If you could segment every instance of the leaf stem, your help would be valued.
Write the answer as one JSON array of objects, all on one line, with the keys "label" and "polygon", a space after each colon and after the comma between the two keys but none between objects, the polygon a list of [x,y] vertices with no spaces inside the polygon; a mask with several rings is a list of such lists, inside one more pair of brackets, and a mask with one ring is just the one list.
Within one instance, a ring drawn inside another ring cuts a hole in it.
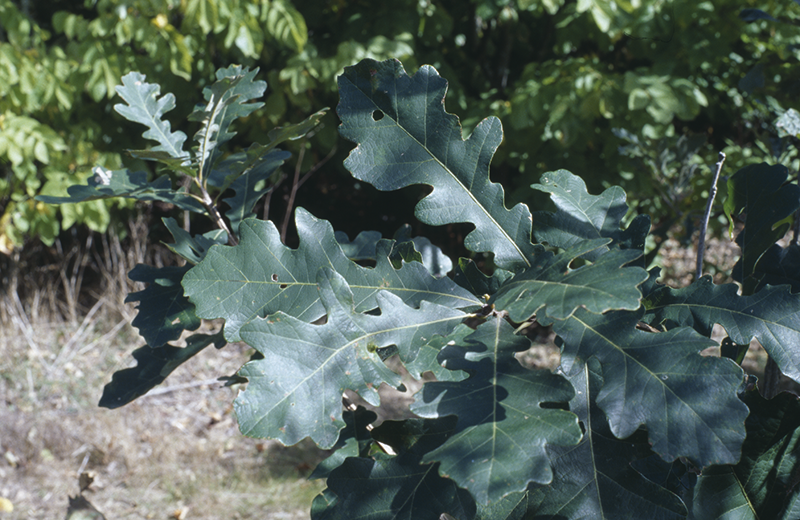
[{"label": "leaf stem", "polygon": [[717,185],[720,175],[722,167],[726,157],[725,152],[719,152],[718,161],[715,166],[716,169],[714,178],[711,185],[706,208],[701,227],[698,245],[696,268],[696,275],[695,279],[699,279],[702,275],[703,261],[705,246],[705,241],[706,235],[714,200],[717,192]]}]

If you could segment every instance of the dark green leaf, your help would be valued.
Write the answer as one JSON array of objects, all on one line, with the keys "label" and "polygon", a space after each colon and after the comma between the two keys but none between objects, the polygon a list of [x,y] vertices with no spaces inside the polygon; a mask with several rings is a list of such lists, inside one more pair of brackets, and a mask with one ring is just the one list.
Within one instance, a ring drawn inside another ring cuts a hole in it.
[{"label": "dark green leaf", "polygon": [[364,60],[354,67],[347,67],[338,80],[341,101],[336,111],[343,122],[339,131],[345,138],[359,144],[347,159],[345,165],[357,179],[370,183],[380,190],[395,190],[414,184],[433,185],[434,191],[416,206],[416,215],[421,221],[433,225],[468,222],[477,228],[465,237],[464,245],[474,252],[494,252],[496,265],[512,271],[529,266],[535,250],[531,240],[530,211],[521,203],[510,210],[505,208],[503,187],[489,181],[489,163],[502,138],[502,128],[498,118],[488,118],[477,126],[468,140],[463,140],[460,124],[455,116],[445,112],[443,104],[447,83],[431,66],[424,66],[410,78],[397,60],[383,61]]},{"label": "dark green leaf", "polygon": [[481,272],[476,263],[472,259],[460,258],[454,274],[454,281],[460,286],[465,288],[475,295],[486,296],[494,295],[513,275],[511,272],[501,269],[495,269],[491,276],[487,276]]},{"label": "dark green leaf", "polygon": [[580,309],[565,321],[556,321],[552,328],[563,339],[562,366],[568,374],[580,367],[580,361],[594,356],[601,362],[604,384],[597,397],[597,403],[607,416],[611,430],[617,438],[627,438],[641,425],[646,426],[654,451],[668,462],[684,456],[700,467],[716,464],[735,463],[739,458],[747,409],[737,397],[737,391],[743,380],[743,371],[729,359],[701,356],[700,351],[717,344],[685,326],[661,333],[649,333],[634,328],[644,313],[643,309],[635,312],[619,311],[599,316]]},{"label": "dark green leaf", "polygon": [[67,190],[69,197],[37,196],[36,199],[49,204],[75,203],[79,202],[120,197],[136,199],[142,201],[158,201],[170,203],[181,209],[201,213],[205,212],[203,206],[195,199],[182,190],[174,190],[168,175],[160,177],[148,184],[146,173],[142,172],[132,172],[126,169],[120,170],[107,170],[101,167],[97,167],[93,170],[94,175],[88,178],[87,185],[72,185]]},{"label": "dark green leaf", "polygon": [[478,305],[476,298],[447,278],[434,279],[421,264],[414,262],[404,264],[401,269],[394,269],[388,258],[389,251],[380,251],[376,268],[364,268],[349,260],[339,248],[329,223],[315,218],[302,208],[297,208],[296,221],[300,244],[298,249],[292,250],[283,245],[274,224],[253,219],[244,220],[240,227],[240,244],[234,247],[222,246],[213,247],[202,262],[193,268],[184,278],[185,293],[197,307],[198,316],[205,318],[225,318],[228,341],[238,341],[238,328],[254,319],[280,311],[309,322],[322,316],[324,311],[316,285],[317,271],[324,266],[329,266],[345,277],[355,294],[357,310],[361,312],[376,308],[376,293],[382,290],[392,291],[413,307],[423,300],[458,308]]},{"label": "dark green leaf", "polygon": [[213,230],[201,235],[197,235],[193,236],[178,225],[176,221],[172,218],[163,218],[162,221],[174,238],[175,242],[170,244],[164,244],[173,252],[186,260],[193,265],[199,263],[205,256],[207,252],[212,245],[227,243],[227,236],[224,230],[218,229]]},{"label": "dark green leaf", "polygon": [[542,252],[534,258],[533,265],[502,285],[490,301],[496,308],[507,311],[511,319],[517,322],[524,322],[536,313],[540,322],[546,322],[545,318],[566,319],[578,308],[584,308],[594,313],[602,313],[611,310],[620,309],[633,310],[639,307],[641,295],[637,287],[648,278],[647,272],[639,267],[622,267],[641,256],[641,251],[616,249],[599,256],[594,263],[571,270],[570,265],[576,258],[588,255],[595,257],[592,253],[601,249],[605,250],[611,239],[603,238],[579,242],[570,248],[556,255],[550,252]]},{"label": "dark green leaf", "polygon": [[745,166],[729,179],[727,184],[728,196],[724,204],[725,213],[732,222],[733,217],[744,213],[746,217],[746,225],[736,240],[742,250],[741,256],[743,277],[747,279],[755,270],[755,266],[763,254],[779,239],[783,237],[789,226],[788,218],[800,207],[800,187],[795,184],[785,184],[789,173],[785,166],[762,163]]},{"label": "dark green leaf", "polygon": [[[611,238],[614,245],[618,245],[626,249],[643,249],[645,238],[649,231],[650,225],[649,217],[640,214],[625,231],[621,229],[622,222],[628,210],[625,193],[620,187],[616,186],[607,189],[599,196],[590,195],[583,180],[579,177],[565,170],[545,173],[541,178],[540,184],[533,184],[532,188],[549,193],[557,208],[557,212],[533,212],[533,234],[537,241],[547,243],[551,246],[567,249],[586,239]],[[610,249],[610,245],[584,253],[584,258],[593,261]]]},{"label": "dark green leaf", "polygon": [[355,411],[349,410],[343,413],[343,419],[346,425],[340,433],[338,440],[332,448],[335,452],[318,464],[308,479],[314,479],[327,478],[334,469],[338,467],[349,457],[367,457],[374,441],[367,426],[376,421],[378,417],[375,413],[360,406]]},{"label": "dark green leaf", "polygon": [[[800,293],[800,245],[792,244],[784,248],[774,243],[764,254],[756,266],[752,277],[759,280],[753,291],[758,291],[767,285],[790,285],[793,293]],[[741,258],[733,268],[732,278],[741,283],[743,282],[742,273],[742,264]]]},{"label": "dark green leaf", "polygon": [[451,478],[460,486],[468,489],[479,504],[495,502],[512,492],[524,491],[529,482],[549,483],[552,478],[550,463],[545,451],[547,444],[574,445],[581,439],[581,431],[575,415],[569,412],[541,407],[542,402],[556,403],[569,401],[574,395],[573,389],[565,379],[546,370],[529,370],[521,366],[514,354],[530,348],[530,341],[523,336],[515,335],[512,327],[503,319],[493,318],[459,343],[449,342],[440,353],[439,360],[449,369],[466,371],[471,375],[468,379],[456,382],[430,382],[425,384],[411,410],[421,416],[432,418],[454,415],[459,418],[454,432],[442,446],[426,454],[422,462],[441,462],[440,473]]},{"label": "dark green leaf", "polygon": [[377,293],[377,303],[382,314],[376,316],[356,313],[353,294],[342,276],[328,268],[320,271],[318,276],[319,294],[329,317],[324,325],[313,325],[282,313],[250,322],[241,329],[241,338],[262,353],[265,358],[247,363],[238,373],[249,380],[248,386],[235,402],[240,429],[245,435],[277,439],[289,446],[309,435],[320,447],[328,448],[334,445],[343,427],[341,397],[345,389],[353,390],[373,406],[379,406],[378,387],[384,382],[397,388],[402,380],[384,364],[378,352],[381,348],[396,344],[401,360],[415,358],[420,347],[436,334],[447,334],[463,319],[464,314],[459,311],[426,302],[417,310],[405,305],[399,297],[384,291]]},{"label": "dark green leaf", "polygon": [[784,519],[797,518],[791,510],[797,507],[797,498],[800,492],[800,402],[796,395],[781,393],[772,400],[765,400],[755,389],[745,393],[744,400],[750,409],[750,415],[746,421],[747,437],[742,449],[742,459],[737,465],[713,467],[704,470],[698,481],[693,504],[695,518],[712,520],[734,518],[765,519],[769,518]]},{"label": "dark green leaf", "polygon": [[150,346],[157,347],[178,339],[184,330],[196,330],[202,322],[195,313],[194,305],[184,296],[181,281],[191,266],[187,265],[182,267],[169,266],[158,268],[138,263],[128,274],[131,280],[150,284],[144,290],[128,294],[124,302],[138,302],[137,309],[138,313],[132,324],[139,329],[140,334]]},{"label": "dark green leaf", "polygon": [[374,431],[375,438],[394,447],[398,454],[395,458],[378,452],[373,458],[349,458],[338,468],[333,471],[327,481],[328,487],[315,501],[312,520],[351,520],[360,518],[374,520],[439,520],[443,518],[470,519],[474,518],[476,510],[475,504],[467,491],[460,489],[450,480],[439,476],[437,464],[419,464],[423,454],[439,445],[451,431],[453,422],[448,420],[425,420],[413,419],[400,423],[387,421]]},{"label": "dark green leaf", "polygon": [[268,181],[272,175],[292,154],[279,150],[268,153],[230,184],[230,188],[234,191],[234,195],[223,200],[230,208],[225,214],[229,221],[233,233],[238,236],[239,223],[246,218],[253,215],[253,209],[262,196],[272,189],[272,185]]},{"label": "dark green leaf", "polygon": [[796,381],[800,382],[800,332],[800,294],[792,294],[788,286],[766,286],[753,295],[745,296],[737,294],[738,288],[736,284],[714,285],[710,277],[706,276],[683,289],[673,289],[664,285],[650,294],[644,302],[647,312],[646,321],[671,327],[677,325],[692,327],[703,335],[710,337],[713,325],[718,324],[724,327],[733,342],[737,344],[748,344],[752,338],[756,338],[775,361],[783,373]]},{"label": "dark green leaf", "polygon": [[586,430],[580,443],[574,447],[550,446],[547,451],[553,463],[554,478],[550,486],[534,487],[526,497],[530,514],[524,518],[560,518],[594,520],[637,518],[656,520],[678,520],[686,517],[686,508],[678,497],[647,479],[632,469],[630,464],[650,452],[645,436],[637,432],[625,440],[618,440],[609,429],[605,415],[595,402],[602,390],[609,383],[604,381],[598,359],[590,359],[589,363],[578,363],[570,380],[577,391],[569,409],[578,415]]},{"label": "dark green leaf", "polygon": [[132,355],[137,361],[137,366],[118,371],[112,376],[112,381],[105,386],[99,406],[111,409],[118,408],[133,401],[164,381],[169,374],[182,364],[212,343],[220,349],[225,343],[221,332],[213,335],[196,334],[187,339],[187,346],[182,348],[166,345],[154,348],[147,345],[134,351]]}]

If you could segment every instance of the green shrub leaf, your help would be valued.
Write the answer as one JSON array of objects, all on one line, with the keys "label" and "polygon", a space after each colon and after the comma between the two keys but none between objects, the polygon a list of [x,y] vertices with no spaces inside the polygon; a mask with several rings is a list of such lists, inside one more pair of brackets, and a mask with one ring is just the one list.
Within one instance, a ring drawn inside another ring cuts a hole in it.
[{"label": "green shrub leaf", "polygon": [[47,196],[41,195],[35,199],[51,204],[75,203],[79,202],[120,197],[129,198],[142,201],[158,201],[170,203],[181,209],[201,213],[205,211],[201,204],[195,199],[182,190],[174,190],[167,174],[148,184],[145,172],[132,172],[126,169],[112,171],[101,167],[97,167],[93,170],[94,175],[88,178],[87,185],[72,185],[67,189],[68,197]]},{"label": "green shrub leaf", "polygon": [[706,276],[687,287],[677,290],[663,285],[646,297],[647,322],[663,324],[670,328],[676,324],[691,327],[706,336],[710,336],[714,324],[722,325],[735,344],[748,344],[752,338],[757,339],[787,377],[800,382],[800,332],[800,294],[791,294],[789,286],[766,286],[753,295],[747,296],[737,294],[738,288],[736,284],[714,285],[710,277]]},{"label": "green shrub leaf", "polygon": [[[530,187],[548,193],[559,211],[553,213],[537,211],[533,213],[533,234],[538,242],[544,242],[552,246],[567,249],[584,240],[603,238],[613,238],[613,244],[628,249],[634,248],[642,250],[650,227],[649,216],[641,215],[634,219],[626,231],[621,229],[622,221],[628,210],[625,192],[618,186],[611,187],[598,196],[590,195],[583,180],[579,177],[565,170],[544,173],[539,184],[535,184]],[[583,257],[593,261],[609,249],[610,245],[585,253]]]},{"label": "green shrub leaf", "polygon": [[455,415],[459,418],[454,432],[442,446],[426,454],[422,462],[440,461],[440,474],[453,479],[458,485],[469,490],[478,503],[483,504],[496,501],[510,493],[525,490],[529,482],[549,483],[552,478],[550,463],[545,451],[547,444],[574,445],[582,438],[576,415],[566,411],[540,407],[543,402],[557,403],[569,401],[575,395],[571,385],[562,377],[547,370],[529,370],[523,367],[515,357],[515,353],[529,349],[531,343],[526,337],[514,335],[512,326],[502,319],[493,318],[459,343],[449,341],[438,356],[446,368],[468,372],[471,376],[462,382],[427,382],[411,409],[420,416],[431,418]]},{"label": "green shrub leaf", "polygon": [[550,252],[543,252],[535,257],[533,265],[504,284],[490,300],[496,307],[507,311],[512,320],[523,323],[536,313],[540,322],[549,322],[544,318],[565,319],[577,309],[582,307],[595,314],[617,309],[633,310],[639,307],[641,295],[637,287],[647,279],[648,273],[640,267],[622,267],[642,255],[638,250],[613,250],[599,257],[596,262],[576,269],[570,269],[570,263],[575,259],[606,248],[610,239],[582,240],[569,249],[556,255]]},{"label": "green shrub leaf", "polygon": [[465,142],[457,116],[446,113],[443,105],[447,83],[431,66],[424,66],[413,76],[408,76],[399,61],[364,60],[355,66],[347,67],[338,80],[341,101],[336,110],[342,121],[340,132],[342,136],[358,144],[344,163],[356,179],[373,184],[379,190],[395,190],[414,184],[429,184],[435,190],[416,206],[416,217],[432,225],[466,222],[474,224],[476,229],[465,237],[465,246],[473,252],[494,252],[496,265],[511,271],[529,266],[535,249],[531,241],[531,216],[526,206],[519,204],[510,210],[505,208],[503,187],[489,181],[489,163],[503,136],[500,120],[490,117],[481,122]]},{"label": "green shrub leaf", "polygon": [[554,478],[549,487],[534,487],[525,498],[529,514],[534,513],[536,518],[589,518],[604,519],[629,518],[634,511],[636,517],[657,520],[677,520],[686,518],[686,509],[679,498],[660,486],[646,479],[631,467],[632,462],[650,453],[646,437],[640,431],[623,440],[615,438],[609,428],[604,412],[597,406],[596,401],[604,384],[600,363],[593,358],[576,366],[570,380],[577,391],[569,406],[584,425],[585,433],[580,443],[574,447],[550,446],[547,451],[553,463]]},{"label": "green shrub leaf", "polygon": [[346,388],[355,391],[370,404],[379,406],[378,387],[384,382],[398,387],[402,380],[383,363],[379,350],[393,345],[397,347],[401,359],[414,358],[420,347],[436,334],[447,334],[465,317],[462,312],[423,301],[420,309],[413,309],[404,304],[400,298],[386,291],[378,293],[377,300],[381,315],[359,314],[355,309],[353,294],[344,278],[331,269],[323,269],[318,274],[319,293],[328,315],[325,325],[313,325],[280,312],[243,326],[240,333],[243,340],[258,350],[265,357],[247,363],[238,373],[249,380],[247,388],[235,401],[236,411],[241,431],[248,436],[274,438],[287,445],[295,444],[307,435],[322,448],[329,448],[334,445],[343,426],[341,397]]},{"label": "green shrub leaf", "polygon": [[137,314],[132,323],[150,346],[157,347],[178,339],[184,330],[196,330],[202,321],[196,316],[194,306],[184,295],[181,281],[191,265],[180,267],[170,266],[158,268],[138,263],[128,274],[131,280],[150,284],[144,290],[128,294],[125,303],[138,302]]},{"label": "green shrub leaf", "polygon": [[163,151],[175,158],[189,158],[183,150],[183,145],[187,136],[182,131],[172,132],[169,121],[161,120],[165,113],[175,108],[175,97],[171,92],[159,98],[160,85],[146,83],[144,75],[138,72],[132,72],[122,77],[122,85],[116,87],[117,92],[127,104],[117,104],[113,106],[117,112],[130,121],[137,122],[148,127],[147,131],[142,135],[146,138],[156,141],[160,144],[150,151]]},{"label": "green shrub leaf", "polygon": [[226,338],[230,341],[239,341],[239,327],[258,317],[263,317],[279,311],[309,322],[325,315],[316,284],[317,271],[324,265],[333,268],[347,280],[354,291],[357,311],[368,311],[376,306],[376,294],[382,290],[393,292],[409,305],[415,306],[424,300],[456,308],[478,305],[480,300],[447,278],[435,278],[418,262],[404,263],[401,269],[394,269],[388,257],[392,242],[385,242],[375,268],[364,268],[349,260],[339,247],[329,223],[315,218],[300,207],[295,216],[301,246],[294,250],[283,245],[274,224],[249,218],[240,224],[240,244],[234,247],[224,246],[213,247],[201,263],[188,272],[183,281],[186,294],[197,307],[198,316],[205,318],[225,318]]},{"label": "green shrub leaf", "polygon": [[747,409],[737,396],[737,391],[743,380],[742,369],[729,359],[701,356],[700,351],[717,344],[685,326],[661,333],[649,333],[634,328],[644,313],[643,309],[635,312],[618,311],[599,316],[580,309],[566,320],[554,322],[553,329],[563,340],[562,367],[569,375],[578,362],[594,356],[601,362],[604,384],[597,397],[597,403],[606,414],[612,433],[620,440],[629,436],[641,425],[646,426],[654,451],[668,462],[684,456],[702,468],[711,464],[733,464],[739,459]]}]

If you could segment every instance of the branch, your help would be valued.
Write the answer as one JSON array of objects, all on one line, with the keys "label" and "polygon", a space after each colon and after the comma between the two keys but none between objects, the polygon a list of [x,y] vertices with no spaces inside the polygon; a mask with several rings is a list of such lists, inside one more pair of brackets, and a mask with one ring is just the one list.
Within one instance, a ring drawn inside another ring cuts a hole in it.
[{"label": "branch", "polygon": [[717,185],[721,170],[726,157],[725,153],[719,152],[719,158],[716,164],[716,172],[711,186],[703,221],[701,226],[698,247],[696,267],[696,280],[702,276],[702,271],[705,246],[705,241],[709,220],[717,190]]}]

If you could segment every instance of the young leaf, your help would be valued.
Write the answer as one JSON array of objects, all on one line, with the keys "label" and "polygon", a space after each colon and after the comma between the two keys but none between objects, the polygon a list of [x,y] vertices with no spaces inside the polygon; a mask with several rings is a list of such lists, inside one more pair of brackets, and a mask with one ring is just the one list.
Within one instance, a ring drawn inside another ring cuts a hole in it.
[{"label": "young leaf", "polygon": [[157,268],[139,263],[129,273],[129,278],[134,281],[144,282],[150,284],[144,290],[128,294],[124,302],[139,302],[137,309],[138,313],[132,324],[139,329],[140,334],[150,346],[157,347],[178,339],[184,330],[196,330],[200,325],[201,321],[195,313],[194,305],[184,296],[181,281],[191,266],[176,267],[172,266]]},{"label": "young leaf", "polygon": [[604,382],[596,401],[607,417],[613,434],[620,439],[630,436],[641,425],[646,426],[654,451],[669,462],[683,455],[702,468],[711,464],[735,463],[739,458],[747,409],[736,396],[744,374],[740,367],[727,358],[705,357],[699,352],[717,344],[685,326],[662,333],[649,333],[634,328],[645,311],[618,311],[599,316],[580,309],[566,320],[553,322],[554,331],[563,339],[562,366],[568,375],[576,364],[593,356],[601,362]]},{"label": "young leaf", "polygon": [[198,143],[197,157],[203,178],[207,177],[215,161],[213,155],[218,147],[230,140],[237,133],[229,129],[234,120],[246,116],[261,107],[263,103],[247,103],[247,101],[261,97],[266,89],[266,81],[253,81],[259,69],[251,71],[240,66],[232,66],[216,72],[217,81],[211,86],[204,89],[203,93],[207,103],[206,108],[198,108],[189,116],[188,120],[202,122],[202,127],[195,135],[195,139]]},{"label": "young leaf", "polygon": [[443,104],[447,83],[431,66],[424,66],[413,76],[409,77],[398,60],[383,61],[364,60],[357,65],[345,68],[344,74],[338,78],[340,101],[337,112],[342,121],[340,134],[358,145],[344,163],[356,179],[373,184],[379,190],[395,190],[414,184],[425,184],[434,187],[433,192],[416,206],[416,217],[432,226],[466,222],[474,224],[476,229],[467,235],[464,245],[473,252],[493,252],[495,264],[509,271],[530,266],[535,249],[531,241],[531,216],[526,206],[519,204],[510,210],[505,208],[503,187],[489,181],[489,163],[502,138],[501,122],[493,117],[483,120],[465,142],[457,117],[445,112]]},{"label": "young leaf", "polygon": [[448,343],[438,356],[446,368],[471,373],[468,379],[456,382],[430,382],[425,384],[411,410],[421,416],[431,418],[456,415],[458,420],[455,430],[444,444],[423,457],[422,462],[440,461],[440,474],[453,479],[458,485],[469,490],[479,504],[495,502],[510,493],[525,490],[529,482],[549,483],[552,478],[550,463],[545,451],[547,444],[576,445],[582,436],[576,416],[566,411],[541,407],[542,402],[556,403],[569,401],[574,395],[573,389],[565,379],[546,370],[528,370],[514,357],[516,353],[530,348],[530,341],[523,336],[515,335],[512,327],[504,319],[492,318],[458,344]]},{"label": "young leaf", "polygon": [[780,394],[771,400],[765,400],[755,388],[744,395],[744,400],[751,410],[746,423],[748,435],[743,445],[741,462],[734,466],[723,466],[707,468],[698,479],[693,500],[693,512],[697,519],[747,518],[760,519],[772,518],[789,520],[798,516],[791,516],[800,495],[800,403],[797,397],[787,393]]},{"label": "young leaf", "polygon": [[240,224],[240,242],[236,247],[222,246],[213,247],[202,262],[189,271],[183,281],[186,294],[197,307],[198,316],[209,319],[222,318],[226,320],[226,338],[230,341],[239,341],[239,328],[257,317],[263,317],[279,311],[309,322],[322,316],[324,311],[316,285],[317,272],[323,265],[333,268],[347,280],[355,294],[356,308],[360,312],[376,308],[376,293],[382,290],[393,292],[414,307],[424,300],[457,308],[478,305],[478,299],[446,278],[436,279],[418,262],[405,263],[401,269],[393,269],[388,257],[390,242],[386,241],[375,268],[364,268],[349,260],[339,248],[329,223],[315,218],[301,207],[296,212],[296,223],[301,246],[293,251],[281,243],[279,234],[273,223],[249,218]]},{"label": "young leaf", "polygon": [[145,172],[132,172],[126,169],[120,170],[107,170],[101,167],[95,167],[93,176],[89,177],[86,185],[72,185],[67,189],[68,197],[43,196],[37,196],[36,200],[51,204],[75,203],[79,202],[120,197],[136,199],[142,201],[158,201],[170,203],[181,209],[199,213],[205,212],[203,206],[196,200],[183,191],[173,189],[172,184],[168,176],[164,175],[149,184]]},{"label": "young leaf", "polygon": [[162,221],[174,238],[175,242],[170,244],[165,244],[167,248],[193,265],[199,263],[212,245],[227,243],[227,236],[224,230],[216,229],[203,234],[193,236],[178,225],[176,221],[172,218],[163,218]]},{"label": "young leaf", "polygon": [[392,345],[397,345],[401,359],[414,358],[420,347],[435,334],[447,334],[463,319],[464,314],[459,311],[424,302],[418,310],[406,306],[399,297],[387,292],[378,292],[377,301],[381,314],[376,316],[356,312],[352,293],[344,278],[329,268],[320,270],[317,280],[321,299],[329,316],[325,325],[312,325],[283,313],[274,314],[268,318],[253,321],[241,328],[241,338],[263,354],[264,358],[247,363],[238,373],[249,380],[247,388],[236,400],[235,405],[240,428],[244,435],[277,439],[289,446],[308,436],[322,448],[329,448],[334,445],[343,427],[341,397],[345,389],[353,390],[372,405],[379,406],[378,387],[384,382],[398,387],[402,380],[383,363],[377,350]]},{"label": "young leaf", "polygon": [[502,285],[490,301],[499,309],[506,310],[513,321],[524,322],[536,313],[539,320],[545,322],[545,318],[566,319],[578,308],[584,308],[595,314],[617,309],[634,310],[639,307],[641,295],[637,287],[648,278],[647,272],[639,267],[622,267],[642,255],[640,250],[612,250],[598,257],[595,262],[572,270],[569,266],[573,260],[607,247],[611,239],[603,238],[583,241],[556,255],[550,252],[542,252],[534,258],[533,265]]},{"label": "young leaf", "polygon": [[146,138],[156,141],[160,144],[150,150],[155,152],[162,151],[168,153],[172,158],[185,159],[189,157],[182,149],[187,136],[182,131],[172,132],[169,121],[162,120],[163,115],[175,107],[175,96],[170,92],[159,99],[160,85],[146,83],[144,74],[132,72],[122,77],[122,85],[116,87],[116,91],[128,104],[114,104],[114,109],[128,120],[142,124],[150,128],[142,135]]},{"label": "young leaf", "polygon": [[[625,231],[620,228],[628,209],[625,192],[618,186],[611,187],[598,196],[590,195],[583,180],[579,177],[565,170],[545,173],[540,179],[540,183],[530,186],[540,191],[549,193],[558,210],[554,213],[538,211],[533,213],[533,234],[537,242],[545,242],[551,246],[567,249],[584,240],[603,238],[611,238],[614,245],[618,245],[626,249],[643,249],[645,239],[650,229],[650,218],[645,215],[638,215]],[[586,253],[582,256],[592,262],[607,251],[610,246],[606,246]]]},{"label": "young leaf", "polygon": [[714,285],[710,277],[706,276],[679,290],[663,286],[648,295],[644,302],[647,313],[646,320],[651,323],[663,324],[669,327],[677,325],[692,327],[705,336],[710,336],[714,324],[722,325],[734,344],[747,344],[755,337],[778,365],[782,373],[796,381],[800,382],[800,332],[800,294],[792,294],[788,286],[767,286],[750,296],[737,295],[738,288],[736,284]]},{"label": "young leaf", "polygon": [[645,436],[637,432],[625,440],[616,439],[609,429],[604,413],[595,402],[604,384],[600,363],[593,357],[588,362],[577,364],[570,379],[577,392],[569,406],[584,425],[585,433],[580,443],[573,447],[550,446],[547,451],[553,466],[554,479],[548,487],[534,487],[527,495],[528,518],[612,519],[629,518],[634,511],[635,517],[653,520],[677,520],[686,518],[686,508],[678,497],[643,477],[632,468],[630,464],[650,452]]},{"label": "young leaf", "polygon": [[137,362],[137,366],[115,372],[110,383],[105,386],[99,405],[109,409],[119,408],[145,394],[154,387],[162,383],[175,369],[208,346],[213,343],[218,349],[226,344],[221,332],[213,335],[196,334],[188,338],[186,347],[176,347],[168,344],[156,348],[146,345],[134,351],[132,355]]}]

